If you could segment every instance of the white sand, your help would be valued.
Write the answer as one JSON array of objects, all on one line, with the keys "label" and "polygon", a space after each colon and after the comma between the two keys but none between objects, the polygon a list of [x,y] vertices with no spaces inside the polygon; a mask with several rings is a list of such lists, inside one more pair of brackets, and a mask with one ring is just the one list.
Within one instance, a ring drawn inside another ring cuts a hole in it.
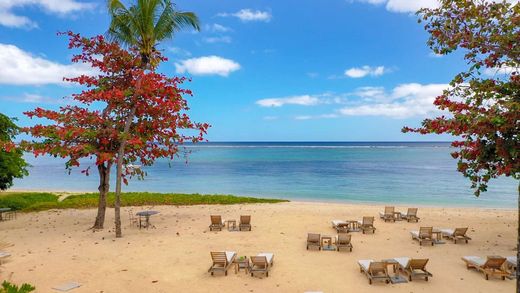
[{"label": "white sand", "polygon": [[[510,210],[465,208],[420,208],[418,214],[421,219],[418,224],[405,222],[385,223],[377,219],[375,223],[377,230],[373,236],[352,232],[353,252],[309,251],[305,249],[306,234],[310,232],[332,235],[336,234],[329,224],[332,219],[360,219],[365,215],[376,216],[383,206],[290,202],[292,203],[219,206],[199,206],[183,207],[165,206],[153,207],[161,213],[151,218],[157,229],[143,230],[128,227],[128,209],[123,210],[124,238],[115,240],[113,229],[113,209],[107,212],[106,230],[95,233],[88,229],[93,223],[96,210],[66,210],[19,214],[17,220],[0,223],[0,240],[16,244],[7,250],[13,255],[0,267],[0,277],[17,283],[28,282],[35,285],[38,292],[54,292],[51,287],[71,281],[80,282],[82,286],[69,292],[297,292],[312,291],[335,292],[418,292],[513,292],[516,281],[495,279],[486,281],[482,274],[466,269],[460,258],[465,255],[515,255],[517,212]],[[383,259],[401,256],[429,258],[428,270],[434,274],[429,282],[417,280],[410,283],[390,285],[382,283],[369,285],[366,277],[358,271],[357,259]],[[239,255],[251,256],[261,252],[274,252],[275,264],[267,278],[252,277],[241,272],[237,275],[232,268],[226,277],[222,275],[210,276],[207,270],[211,264],[210,251],[236,250]],[[420,247],[410,236],[409,231],[422,225],[440,228],[470,227],[468,234],[474,239],[468,244],[454,244],[449,241],[442,245]],[[209,214],[220,214],[226,219],[238,219],[241,214],[252,214],[252,232],[208,232]],[[407,207],[397,207],[397,210],[405,211]],[[134,212],[152,207],[136,208]]]}]

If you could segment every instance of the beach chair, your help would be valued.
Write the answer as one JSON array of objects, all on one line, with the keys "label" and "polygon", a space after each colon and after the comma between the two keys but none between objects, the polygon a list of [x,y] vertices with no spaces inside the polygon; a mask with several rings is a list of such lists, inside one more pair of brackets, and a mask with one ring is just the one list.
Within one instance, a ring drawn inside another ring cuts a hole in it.
[{"label": "beach chair", "polygon": [[349,234],[342,233],[337,235],[336,248],[338,252],[339,252],[341,248],[348,248],[350,251],[351,252],[353,248],[353,246],[351,243],[351,235]]},{"label": "beach chair", "polygon": [[308,233],[306,250],[307,249],[308,251],[309,247],[318,247],[318,250],[321,250],[321,236],[320,234],[312,233]]},{"label": "beach chair", "polygon": [[424,242],[430,242],[432,246],[434,245],[433,234],[433,227],[420,227],[420,231],[411,231],[412,239],[417,240],[418,240],[420,245]]},{"label": "beach chair", "polygon": [[363,221],[358,221],[363,234],[364,234],[368,231],[370,231],[374,234],[376,229],[373,225],[374,221],[374,217],[370,217],[364,216],[362,220]]},{"label": "beach chair", "polygon": [[369,280],[369,284],[372,284],[373,280],[381,280],[388,284],[390,281],[390,277],[387,270],[387,266],[385,262],[378,262],[371,260],[358,260],[358,264],[360,268],[360,272],[365,274]]},{"label": "beach chair", "polygon": [[408,209],[406,214],[401,214],[401,218],[404,219],[405,219],[409,222],[413,221],[418,222],[420,218],[416,216],[418,215],[417,214],[418,208],[408,208]]},{"label": "beach chair", "polygon": [[442,236],[449,239],[453,240],[456,245],[457,241],[458,240],[462,240],[466,242],[466,244],[467,242],[472,239],[466,235],[468,228],[466,227],[467,228],[463,228],[447,229],[440,229]]},{"label": "beach chair", "polygon": [[424,278],[425,281],[428,281],[428,278],[434,276],[426,270],[426,265],[430,259],[417,259],[406,257],[393,258],[398,263],[398,267],[399,271],[403,273],[407,276],[409,281],[412,281],[413,278],[418,277]]},{"label": "beach chair", "polygon": [[510,273],[506,270],[504,265],[506,261],[506,258],[498,256],[489,256],[485,259],[481,257],[475,256],[465,256],[461,258],[466,264],[467,269],[473,268],[485,274],[485,280],[489,280],[489,276],[496,276],[501,277],[502,281],[506,279],[504,278],[510,276]]},{"label": "beach chair", "polygon": [[332,220],[331,223],[332,223],[332,227],[339,233],[348,233],[349,231],[349,223],[345,221],[341,220]]},{"label": "beach chair", "polygon": [[0,241],[0,265],[1,265],[3,260],[11,256],[11,254],[3,250],[12,246],[13,246],[13,244],[5,242]]},{"label": "beach chair", "polygon": [[225,275],[227,275],[227,271],[233,264],[234,261],[236,257],[236,252],[227,251],[223,252],[210,252],[213,263],[209,269],[208,270],[213,276],[215,272],[224,272]]},{"label": "beach chair", "polygon": [[251,261],[251,265],[249,269],[251,276],[254,276],[254,273],[265,273],[266,277],[268,277],[270,268],[274,265],[274,254],[272,253],[260,253],[256,256],[252,256],[250,257]]},{"label": "beach chair", "polygon": [[128,213],[129,217],[129,221],[130,227],[134,227],[132,226],[138,227],[140,226],[139,221],[139,219],[134,215],[133,210],[129,210]]},{"label": "beach chair", "polygon": [[241,215],[240,217],[239,230],[242,231],[244,230],[251,231],[251,226],[250,222],[251,220],[251,216],[249,215]]},{"label": "beach chair", "polygon": [[210,231],[214,231],[215,230],[220,232],[225,225],[220,215],[212,215],[210,216],[211,220],[211,223],[209,227]]},{"label": "beach chair", "polygon": [[386,206],[384,212],[385,213],[378,213],[380,214],[380,218],[384,220],[385,222],[390,221],[395,222],[394,211],[395,213],[395,207],[391,206]]}]

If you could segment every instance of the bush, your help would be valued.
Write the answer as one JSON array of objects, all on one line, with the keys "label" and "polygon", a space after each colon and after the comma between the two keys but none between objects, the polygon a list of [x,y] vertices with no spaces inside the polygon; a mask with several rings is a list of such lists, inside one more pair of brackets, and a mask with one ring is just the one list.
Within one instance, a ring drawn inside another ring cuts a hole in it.
[{"label": "bush", "polygon": [[27,293],[31,292],[35,290],[35,287],[29,284],[25,283],[23,284],[19,287],[7,281],[3,281],[2,286],[1,290],[0,288],[0,293]]}]

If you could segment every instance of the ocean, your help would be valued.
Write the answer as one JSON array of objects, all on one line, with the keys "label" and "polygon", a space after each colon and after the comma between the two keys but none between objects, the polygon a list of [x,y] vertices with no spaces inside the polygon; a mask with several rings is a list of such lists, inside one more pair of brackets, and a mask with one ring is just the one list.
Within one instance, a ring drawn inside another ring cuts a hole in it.
[{"label": "ocean", "polygon": [[[510,178],[499,178],[492,181],[487,192],[476,198],[470,188],[469,180],[456,171],[456,161],[449,155],[453,151],[449,143],[439,142],[220,142],[191,145],[186,147],[180,157],[172,161],[159,159],[154,166],[142,168],[148,174],[144,180],[132,179],[128,186],[123,187],[123,191],[142,191],[240,195],[310,201],[411,204],[418,205],[515,208],[517,197],[517,181]],[[64,160],[48,157],[35,158],[27,154],[26,159],[32,165],[29,176],[15,181],[13,189],[26,190],[71,191],[97,191],[98,179],[96,167],[92,166],[90,176],[86,176],[76,169],[69,174],[64,166]],[[92,165],[92,161],[84,160],[81,167]]]}]

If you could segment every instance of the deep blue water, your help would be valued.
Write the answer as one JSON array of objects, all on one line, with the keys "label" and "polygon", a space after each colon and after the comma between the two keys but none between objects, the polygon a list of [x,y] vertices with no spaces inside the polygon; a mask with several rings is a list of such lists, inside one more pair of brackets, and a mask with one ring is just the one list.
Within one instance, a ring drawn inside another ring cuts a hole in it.
[{"label": "deep blue water", "polygon": [[[491,182],[489,191],[475,199],[469,181],[456,171],[456,160],[451,159],[449,143],[369,142],[290,142],[220,143],[201,144],[185,148],[189,153],[187,162],[182,156],[172,162],[161,160],[151,167],[144,168],[148,175],[144,180],[133,179],[128,186],[124,187],[124,191],[146,191],[231,194],[318,201],[339,201],[393,203],[410,203],[422,205],[512,207],[516,206],[517,181],[509,178],[500,178]],[[28,154],[27,159],[33,166],[30,170],[30,176],[15,182],[15,189],[90,191],[97,191],[98,179],[95,167],[88,177],[75,170],[69,175],[64,166],[63,160],[47,157],[35,158]],[[84,161],[85,167],[93,163]]]}]

